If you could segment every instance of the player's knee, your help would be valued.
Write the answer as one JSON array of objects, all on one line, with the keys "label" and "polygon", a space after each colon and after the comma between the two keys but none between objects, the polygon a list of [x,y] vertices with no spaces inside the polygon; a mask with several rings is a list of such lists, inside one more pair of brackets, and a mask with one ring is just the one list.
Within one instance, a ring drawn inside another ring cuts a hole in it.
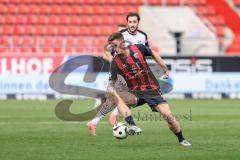
[{"label": "player's knee", "polygon": [[126,101],[125,101],[127,105],[136,105],[137,103],[137,98],[132,98],[134,99],[129,99]]},{"label": "player's knee", "polygon": [[118,98],[112,94],[108,93],[105,95],[107,99],[106,101],[108,101],[108,103],[113,103],[110,105],[114,105],[118,104]]}]

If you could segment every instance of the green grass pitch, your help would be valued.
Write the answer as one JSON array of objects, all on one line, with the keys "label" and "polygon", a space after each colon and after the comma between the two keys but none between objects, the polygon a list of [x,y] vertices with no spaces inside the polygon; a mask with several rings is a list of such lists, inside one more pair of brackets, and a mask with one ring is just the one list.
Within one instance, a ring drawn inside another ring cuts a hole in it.
[{"label": "green grass pitch", "polygon": [[[185,136],[192,144],[192,147],[186,148],[179,146],[175,136],[169,131],[165,122],[157,115],[153,115],[148,107],[144,106],[134,109],[133,112],[138,125],[143,129],[143,133],[138,136],[131,136],[124,140],[118,140],[113,137],[111,129],[107,121],[107,117],[105,117],[98,127],[97,133],[97,137],[89,137],[85,122],[68,122],[59,120],[54,113],[54,107],[59,100],[37,101],[19,101],[11,100],[3,101],[0,101],[0,160],[96,160],[113,160],[117,159],[122,160],[149,160],[153,159],[168,160],[229,160],[227,159],[236,160],[240,159],[240,100],[169,100],[173,113],[178,116]],[[79,100],[74,102],[73,106],[71,109],[73,113],[77,113],[89,110],[95,102],[88,100]]]}]

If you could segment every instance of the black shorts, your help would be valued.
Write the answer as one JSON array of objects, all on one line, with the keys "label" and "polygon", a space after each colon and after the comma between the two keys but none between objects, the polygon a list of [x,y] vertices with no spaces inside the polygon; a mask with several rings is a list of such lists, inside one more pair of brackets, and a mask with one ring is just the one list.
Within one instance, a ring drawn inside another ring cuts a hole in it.
[{"label": "black shorts", "polygon": [[157,112],[157,110],[155,108],[157,105],[167,103],[167,102],[162,96],[162,94],[160,90],[156,90],[154,91],[141,92],[131,91],[132,95],[133,93],[138,99],[137,103],[134,107],[133,105],[134,108],[142,105],[146,103],[147,103],[153,112]]}]

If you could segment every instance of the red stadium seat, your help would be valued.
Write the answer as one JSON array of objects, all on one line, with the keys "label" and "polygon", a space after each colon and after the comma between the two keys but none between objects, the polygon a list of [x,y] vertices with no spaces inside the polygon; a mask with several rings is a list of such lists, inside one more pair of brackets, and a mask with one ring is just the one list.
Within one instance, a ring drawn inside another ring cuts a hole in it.
[{"label": "red stadium seat", "polygon": [[6,24],[14,24],[15,22],[15,16],[13,15],[6,15],[4,18],[6,19],[4,20]]},{"label": "red stadium seat", "polygon": [[[3,3],[9,3],[9,0],[1,0],[0,2]],[[18,3],[16,2],[14,1],[20,1],[18,0],[11,0],[11,3]]]},{"label": "red stadium seat", "polygon": [[223,17],[221,16],[209,16],[207,17],[210,22],[215,25],[226,25]]},{"label": "red stadium seat", "polygon": [[66,46],[71,46],[72,47],[76,45],[76,39],[74,37],[70,36],[68,36],[66,40]]},{"label": "red stadium seat", "polygon": [[48,20],[49,24],[58,24],[59,23],[59,19],[58,16],[54,15],[50,15],[49,17],[48,15]]},{"label": "red stadium seat", "polygon": [[195,2],[195,4],[200,5],[206,5],[207,4],[206,0],[194,0]]},{"label": "red stadium seat", "polygon": [[148,0],[148,4],[151,5],[162,5],[162,0]]},{"label": "red stadium seat", "polygon": [[0,46],[0,55],[4,54],[2,53],[7,53],[8,55],[8,50],[6,46]]},{"label": "red stadium seat", "polygon": [[3,35],[10,35],[14,33],[13,31],[13,27],[10,25],[5,25],[2,27],[0,27],[0,31],[1,33],[0,34]]},{"label": "red stadium seat", "polygon": [[25,33],[28,35],[34,35],[38,32],[36,30],[38,29],[34,26],[30,25],[26,25],[25,28]]},{"label": "red stadium seat", "polygon": [[117,31],[117,28],[109,26],[103,26],[102,29],[102,35],[104,35],[108,36],[112,33]]},{"label": "red stadium seat", "polygon": [[[30,5],[28,6],[29,12],[29,13],[33,14],[37,14],[40,13],[40,8],[36,5]],[[19,12],[24,13],[27,12],[25,10],[27,9],[25,8],[26,6],[25,5],[21,5],[22,7],[18,9],[20,9],[22,10]]]},{"label": "red stadium seat", "polygon": [[53,14],[62,14],[62,10],[60,6],[58,5],[50,5],[50,13]]},{"label": "red stadium seat", "polygon": [[[183,4],[192,5],[197,5],[195,6],[202,5],[207,5],[207,4],[206,0],[188,0],[183,2],[185,3]],[[181,3],[181,2],[180,1],[180,3]]]},{"label": "red stadium seat", "polygon": [[68,26],[68,34],[71,35],[79,35],[80,31],[79,32],[79,27],[77,26]]},{"label": "red stadium seat", "polygon": [[197,8],[197,12],[201,15],[215,15],[216,13],[215,8],[212,6],[198,6]]},{"label": "red stadium seat", "polygon": [[58,35],[67,35],[68,33],[68,28],[65,26],[58,26],[57,31]]},{"label": "red stadium seat", "polygon": [[85,11],[83,7],[84,6],[74,5],[71,7],[71,10],[72,14],[83,14],[84,13],[85,15]]},{"label": "red stadium seat", "polygon": [[35,27],[36,29],[36,34],[39,35],[46,35],[47,31],[47,28],[41,25],[39,25]]},{"label": "red stadium seat", "polygon": [[107,42],[107,37],[96,37],[92,38],[91,42],[92,46],[102,46],[103,47]]},{"label": "red stadium seat", "polygon": [[113,23],[118,25],[121,24],[125,24],[126,22],[125,16],[120,16],[122,15],[118,16],[120,15],[116,15],[115,14]]},{"label": "red stadium seat", "polygon": [[29,36],[25,36],[25,38],[24,36],[22,41],[23,45],[30,47],[34,46],[32,45],[37,45],[34,43],[34,39]]},{"label": "red stadium seat", "polygon": [[25,30],[24,26],[20,25],[16,25],[15,27],[14,25],[14,33],[13,34],[17,35],[21,35],[25,34]]},{"label": "red stadium seat", "polygon": [[105,15],[103,16],[101,16],[98,18],[102,20],[102,23],[100,24],[110,24],[110,25],[114,23],[114,19],[113,16]]},{"label": "red stadium seat", "polygon": [[52,2],[52,0],[42,0],[42,3],[51,4]]},{"label": "red stadium seat", "polygon": [[84,6],[78,8],[81,8],[83,12],[81,13],[86,14],[94,14],[94,11],[92,6],[90,5],[82,5]]},{"label": "red stadium seat", "polygon": [[27,17],[27,23],[30,24],[35,24],[39,21],[38,20],[37,16],[31,14],[27,15],[26,19]]},{"label": "red stadium seat", "polygon": [[15,22],[18,24],[26,24],[27,22],[27,17],[22,15],[15,15]]},{"label": "red stadium seat", "polygon": [[18,10],[16,6],[17,5],[13,5],[11,4],[7,6],[7,12],[11,14],[14,14],[18,12]]},{"label": "red stadium seat", "polygon": [[85,48],[83,47],[77,47],[75,51],[77,55],[78,54],[82,54],[87,52]]},{"label": "red stadium seat", "polygon": [[116,0],[104,0],[104,3],[107,4],[115,4],[116,2]]},{"label": "red stadium seat", "polygon": [[31,3],[36,4],[41,4],[42,2],[42,0],[31,0]]},{"label": "red stadium seat", "polygon": [[21,37],[19,36],[15,36],[13,37],[12,38],[12,45],[17,47],[21,45],[22,45],[23,41]]},{"label": "red stadium seat", "polygon": [[61,13],[64,14],[68,14],[72,13],[72,10],[70,6],[66,5],[61,5]]},{"label": "red stadium seat", "polygon": [[61,15],[60,17],[59,15],[59,22],[62,24],[70,24],[70,21],[69,16],[65,15]]},{"label": "red stadium seat", "polygon": [[8,9],[7,9],[6,5],[0,4],[0,13],[7,13],[8,11]]},{"label": "red stadium seat", "polygon": [[128,12],[125,7],[126,6],[119,5],[115,6],[114,10],[115,8],[115,13],[118,14],[126,14]]},{"label": "red stadium seat", "polygon": [[82,22],[82,21],[81,17],[76,15],[73,15],[69,17],[70,20],[70,24],[81,24]]},{"label": "red stadium seat", "polygon": [[79,34],[82,35],[91,35],[91,31],[89,27],[84,26],[80,26],[82,27],[79,27]]},{"label": "red stadium seat", "polygon": [[212,6],[206,6],[206,13],[209,14],[213,15],[216,14],[215,8]]},{"label": "red stadium seat", "polygon": [[0,46],[5,46],[9,45],[9,41],[7,37],[3,36],[1,36],[0,39]]},{"label": "red stadium seat", "polygon": [[131,12],[137,12],[138,14],[138,6],[130,5],[129,5],[125,7],[125,13],[124,14]]},{"label": "red stadium seat", "polygon": [[79,37],[81,38],[77,38],[76,41],[75,45],[78,46],[86,47],[87,46],[90,44],[89,41],[90,43],[89,39],[90,41],[89,37],[88,39],[85,37]]},{"label": "red stadium seat", "polygon": [[40,5],[38,6],[40,9],[40,14],[50,14],[51,13],[51,9],[49,5]]},{"label": "red stadium seat", "polygon": [[167,0],[167,5],[175,6],[180,4],[180,0]]},{"label": "red stadium seat", "polygon": [[93,15],[92,18],[92,23],[95,24],[99,25],[102,24],[110,24],[108,23],[110,19],[109,20],[109,16],[105,16]]},{"label": "red stadium seat", "polygon": [[63,43],[63,39],[61,38],[56,38],[55,40],[54,38],[53,47],[53,51],[56,53],[62,53],[64,47]]},{"label": "red stadium seat", "polygon": [[40,15],[36,18],[38,19],[37,22],[39,24],[48,24],[48,20],[47,16],[43,15]]},{"label": "red stadium seat", "polygon": [[0,25],[1,25],[5,23],[5,18],[2,16],[0,16]]},{"label": "red stadium seat", "polygon": [[93,26],[91,28],[91,35],[95,36],[99,36],[103,34],[104,31],[103,31],[101,27],[97,27]]},{"label": "red stadium seat", "polygon": [[66,1],[64,0],[52,0],[52,3],[55,4],[62,4]]},{"label": "red stadium seat", "polygon": [[104,7],[105,5],[104,6],[100,5],[94,5],[93,8],[93,13],[96,14],[104,14],[105,12],[104,8],[106,7]]},{"label": "red stadium seat", "polygon": [[18,3],[23,3],[27,4],[32,3],[32,0],[23,0],[17,1],[19,0],[13,0]]},{"label": "red stadium seat", "polygon": [[45,38],[41,38],[39,39],[40,49],[41,49],[43,53],[41,54],[50,54],[48,53],[52,52],[53,47],[53,43],[52,39],[48,37],[43,37]]},{"label": "red stadium seat", "polygon": [[[59,27],[52,25],[51,26],[47,26],[47,30],[46,28],[47,32],[46,34],[49,35],[57,35],[58,33],[58,29],[57,28]],[[45,26],[44,25],[44,27],[45,27]]]},{"label": "red stadium seat", "polygon": [[83,15],[82,17],[81,15],[81,23],[84,24],[91,24],[92,20],[91,16],[87,15]]},{"label": "red stadium seat", "polygon": [[197,9],[197,13],[201,15],[207,14],[205,13],[207,12],[205,7],[201,6],[200,6],[195,9]]},{"label": "red stadium seat", "polygon": [[117,14],[116,9],[116,8],[110,5],[104,5],[103,8],[104,10],[104,14]]}]

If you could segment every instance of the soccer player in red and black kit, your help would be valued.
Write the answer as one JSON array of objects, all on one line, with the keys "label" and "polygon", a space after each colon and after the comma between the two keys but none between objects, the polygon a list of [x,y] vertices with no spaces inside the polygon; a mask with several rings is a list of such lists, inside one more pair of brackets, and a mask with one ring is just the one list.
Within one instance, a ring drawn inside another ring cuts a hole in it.
[{"label": "soccer player in red and black kit", "polygon": [[[110,83],[114,84],[117,79],[117,74],[119,74],[124,78],[127,83],[129,90],[128,92],[118,92],[117,94],[129,105],[138,103],[140,101],[148,104],[150,108],[154,111],[158,112],[164,117],[168,124],[171,131],[177,136],[179,143],[183,146],[189,146],[191,145],[188,141],[184,139],[179,123],[173,115],[167,102],[162,96],[161,89],[156,79],[150,69],[146,61],[145,56],[152,56],[155,60],[162,68],[164,70],[164,74],[167,78],[169,73],[166,66],[161,58],[157,53],[153,53],[150,49],[141,44],[136,44],[126,47],[123,35],[119,32],[115,32],[109,36],[108,41],[114,48],[115,54],[111,63],[111,70]],[[118,110],[123,116],[126,112],[129,116],[125,118],[126,122],[131,125],[136,125],[129,111],[125,106],[121,107],[121,104],[118,104]],[[128,99],[130,100],[128,103]]]},{"label": "soccer player in red and black kit", "polygon": [[[126,17],[126,28],[120,30],[119,32],[121,32],[123,36],[125,41],[130,42],[127,44],[142,44],[148,47],[148,41],[147,34],[139,29],[140,17],[138,14],[139,13],[134,13],[130,12]],[[87,123],[87,126],[89,130],[90,135],[95,136],[96,136],[96,132],[97,126],[100,121],[105,115],[103,115],[99,113],[99,114],[92,119],[92,120]],[[117,107],[111,112],[111,113],[109,116],[109,122],[112,127],[117,121],[117,117],[119,114]],[[118,80],[116,84],[115,88],[118,88],[118,91],[123,89],[127,88],[126,83],[122,78],[121,76],[118,76]],[[112,62],[112,57],[111,53],[106,50],[104,52],[104,59],[105,59],[110,62],[111,60]],[[99,98],[95,103],[95,107],[96,107],[102,104],[100,103],[105,101],[102,98],[102,102]]]}]

